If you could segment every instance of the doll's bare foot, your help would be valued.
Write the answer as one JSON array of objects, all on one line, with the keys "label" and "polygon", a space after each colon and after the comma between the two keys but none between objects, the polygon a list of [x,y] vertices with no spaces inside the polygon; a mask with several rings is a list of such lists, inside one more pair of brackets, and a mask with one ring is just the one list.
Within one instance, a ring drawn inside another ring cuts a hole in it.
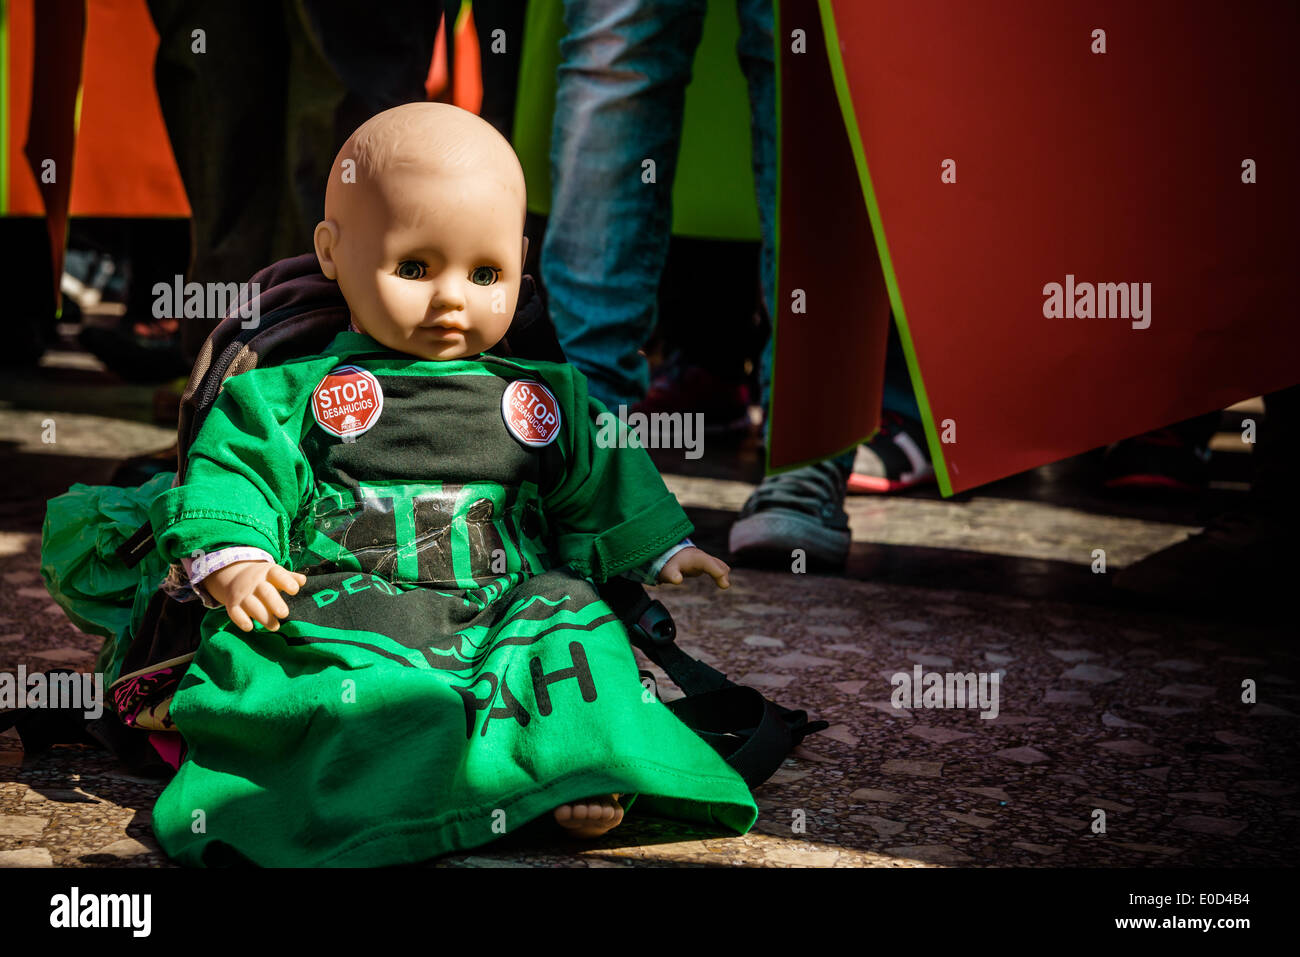
[{"label": "doll's bare foot", "polygon": [[554,818],[572,837],[583,838],[599,837],[618,825],[623,817],[623,809],[617,800],[618,794],[594,797],[562,805],[554,810]]}]

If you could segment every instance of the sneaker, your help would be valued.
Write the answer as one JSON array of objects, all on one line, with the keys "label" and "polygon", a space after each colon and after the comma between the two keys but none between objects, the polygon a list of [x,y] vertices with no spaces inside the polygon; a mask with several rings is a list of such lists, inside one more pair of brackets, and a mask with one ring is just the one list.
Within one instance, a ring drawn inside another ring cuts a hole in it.
[{"label": "sneaker", "polygon": [[1107,448],[1103,462],[1104,487],[1110,489],[1168,489],[1183,492],[1196,492],[1208,486],[1211,453],[1207,445],[1189,441],[1170,428],[1164,428],[1116,443]]},{"label": "sneaker", "polygon": [[795,549],[803,550],[810,566],[826,569],[842,569],[847,561],[851,539],[847,515],[843,507],[846,491],[845,475],[832,460],[765,478],[746,502],[730,531],[729,546],[733,559],[740,564],[789,564]]},{"label": "sneaker", "polygon": [[848,477],[847,487],[850,492],[886,493],[899,491],[934,480],[935,473],[930,461],[922,422],[886,410],[882,417],[879,433],[870,441],[858,447],[852,474]]}]

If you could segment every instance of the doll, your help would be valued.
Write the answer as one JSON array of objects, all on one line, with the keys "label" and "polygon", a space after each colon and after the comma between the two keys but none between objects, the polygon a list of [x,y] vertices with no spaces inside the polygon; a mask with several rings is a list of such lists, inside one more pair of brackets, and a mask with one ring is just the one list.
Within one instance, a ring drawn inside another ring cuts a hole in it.
[{"label": "doll", "polygon": [[477,846],[547,814],[572,836],[595,837],[617,825],[634,799],[671,816],[747,831],[758,813],[746,785],[718,754],[642,687],[624,627],[592,586],[617,574],[653,584],[706,573],[726,589],[729,568],[685,539],[692,526],[642,448],[597,441],[596,417],[604,410],[572,366],[486,354],[505,335],[516,307],[525,252],[523,171],[508,144],[488,123],[453,106],[418,102],[379,113],[350,136],[335,160],[314,242],[321,271],[338,284],[353,321],[321,354],[243,373],[228,380],[190,450],[186,482],[155,499],[150,516],[158,546],[208,606],[199,650],[171,704],[171,718],[188,743],[187,757],[153,811],[163,849],[185,864],[399,864]]}]

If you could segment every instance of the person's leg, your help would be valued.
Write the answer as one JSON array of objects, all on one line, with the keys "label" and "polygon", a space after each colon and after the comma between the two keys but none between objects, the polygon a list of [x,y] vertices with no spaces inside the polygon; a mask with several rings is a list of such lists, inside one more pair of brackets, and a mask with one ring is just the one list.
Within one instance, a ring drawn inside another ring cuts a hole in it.
[{"label": "person's leg", "polygon": [[[764,309],[771,317],[776,290],[775,253],[775,210],[777,161],[775,83],[775,55],[772,0],[737,0],[740,34],[737,45],[737,55],[747,83],[751,116],[752,163],[761,234],[760,257],[760,283]],[[764,404],[770,382],[770,358],[762,364],[767,371],[761,378]]]},{"label": "person's leg", "polygon": [[[300,10],[291,29],[291,52],[296,83],[290,84],[289,115],[292,137],[302,142],[303,150],[311,146],[313,136],[336,145],[323,157],[294,156],[296,170],[310,170],[323,162],[324,172],[312,177],[323,204],[324,186],[338,148],[355,129],[375,114],[404,103],[425,101],[425,86],[439,23],[440,6],[427,0],[390,0],[367,7],[363,14],[351,4],[339,4],[333,0],[297,0]],[[310,233],[305,242],[310,247]]]},{"label": "person's leg", "polygon": [[399,105],[425,100],[424,84],[430,64],[441,11],[438,5],[422,0],[388,0],[359,12],[355,7],[326,0],[287,0],[285,26],[288,43],[289,69],[284,122],[286,188],[281,198],[280,228],[276,230],[270,262],[311,251],[314,227],[323,219],[326,184],[336,154],[353,131],[376,114]]},{"label": "person's leg", "polygon": [[0,351],[0,368],[36,366],[48,345],[57,341],[55,300],[53,290],[53,273],[48,236],[44,218],[33,216],[8,216],[0,218],[0,239],[8,253],[0,266],[0,273],[6,289],[11,291],[8,309],[6,348]]},{"label": "person's leg", "polygon": [[891,317],[885,367],[885,378],[882,399],[883,411],[892,412],[905,418],[919,422],[921,416],[895,320]]},{"label": "person's leg", "polygon": [[[238,0],[214,5],[188,0],[149,0],[149,9],[160,39],[154,73],[165,123],[192,209],[192,257],[187,279],[198,282],[242,282],[276,260],[311,250],[311,232],[322,216],[326,179],[337,149],[356,126],[375,113],[403,102],[423,99],[423,81],[430,60],[437,11],[415,0],[376,5],[361,15],[349,7],[345,15],[321,0]],[[193,358],[220,316],[182,322],[183,350]],[[204,52],[195,52],[195,23],[203,27]]]},{"label": "person's leg", "polygon": [[638,351],[652,331],[656,316],[656,297],[670,233],[672,184],[678,156],[685,90],[702,30],[705,0],[566,0],[551,154],[552,206],[542,250],[542,274],[551,314],[566,357],[590,379],[591,394],[608,405],[631,404],[645,396],[649,380],[647,363]]},{"label": "person's leg", "polygon": [[[161,110],[192,211],[192,258],[186,279],[199,282],[242,282],[270,262],[285,180],[284,164],[285,90],[287,83],[287,40],[281,5],[249,0],[211,5],[189,0],[149,0],[149,9],[160,38],[155,65],[155,76]],[[192,359],[218,320],[191,318],[181,322],[183,351]],[[195,38],[196,24],[204,33]]]},{"label": "person's leg", "polygon": [[[518,78],[527,5],[526,0],[477,0],[473,9],[482,65],[483,95],[481,115],[508,139],[512,138]],[[498,53],[493,33],[498,30],[503,31],[499,36],[505,44],[505,50]]]},{"label": "person's leg", "polygon": [[935,473],[930,459],[925,432],[896,325],[891,323],[886,355],[880,431],[869,441],[858,446],[848,484],[849,491],[881,493],[894,492],[933,481]]}]

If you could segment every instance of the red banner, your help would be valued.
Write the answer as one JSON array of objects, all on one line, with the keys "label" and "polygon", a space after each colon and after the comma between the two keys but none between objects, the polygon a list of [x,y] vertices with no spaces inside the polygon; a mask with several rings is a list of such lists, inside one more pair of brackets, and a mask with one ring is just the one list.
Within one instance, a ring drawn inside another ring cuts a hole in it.
[{"label": "red banner", "polygon": [[[1295,46],[1300,6],[1286,0],[1229,6],[1159,0],[1048,5],[1034,0],[914,0],[820,0],[826,57],[842,119],[813,134],[818,147],[783,153],[782,192],[838,185],[846,131],[859,185],[793,218],[782,201],[782,281],[786,283],[792,229],[802,229],[800,276],[811,301],[861,277],[843,271],[845,261],[869,262],[872,252],[859,234],[827,225],[816,250],[818,218],[842,222],[856,203],[868,213],[895,317],[899,323],[942,489],[946,495],[1300,381],[1291,279],[1300,249],[1296,238],[1297,184],[1290,167],[1297,152]],[[817,392],[821,408],[839,410],[861,385],[843,366],[871,365],[874,345],[853,334],[822,334],[820,346],[859,350],[832,368],[785,348],[799,317],[778,314],[777,402],[800,389]],[[825,88],[808,83],[785,53],[781,78],[784,122],[825,111]],[[772,465],[809,454],[795,433],[801,426],[778,409],[773,417]],[[797,27],[807,29],[812,62],[813,4],[781,0],[783,46]],[[837,451],[839,436],[818,442],[822,456]],[[844,315],[840,328],[848,330],[860,320]],[[814,262],[838,264],[817,273]]]}]

